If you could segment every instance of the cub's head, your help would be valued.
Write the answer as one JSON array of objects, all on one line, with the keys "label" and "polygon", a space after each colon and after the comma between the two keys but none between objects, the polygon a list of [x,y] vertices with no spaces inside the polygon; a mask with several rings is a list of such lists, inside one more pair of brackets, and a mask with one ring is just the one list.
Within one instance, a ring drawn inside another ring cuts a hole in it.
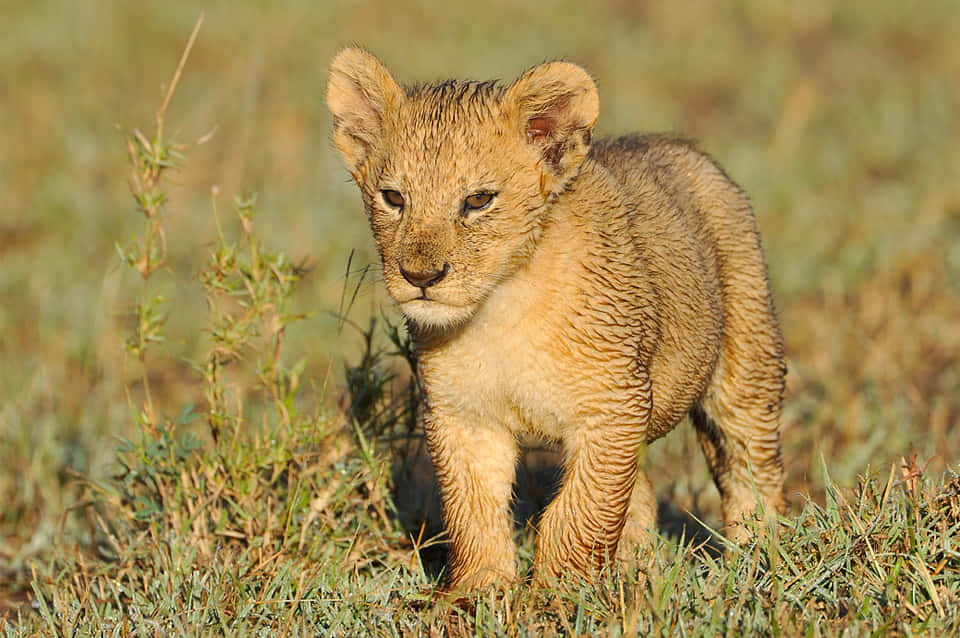
[{"label": "cub's head", "polygon": [[433,85],[403,88],[377,59],[361,49],[351,48],[341,51],[332,62],[327,85],[327,101],[334,118],[334,140],[362,194],[383,267],[383,276],[389,292],[409,320],[424,328],[451,328],[468,320],[502,280],[511,276],[532,255],[551,202],[574,179],[589,148],[590,132],[598,113],[598,95],[591,77],[577,65],[556,61],[531,68],[506,89],[495,83],[450,81]]}]

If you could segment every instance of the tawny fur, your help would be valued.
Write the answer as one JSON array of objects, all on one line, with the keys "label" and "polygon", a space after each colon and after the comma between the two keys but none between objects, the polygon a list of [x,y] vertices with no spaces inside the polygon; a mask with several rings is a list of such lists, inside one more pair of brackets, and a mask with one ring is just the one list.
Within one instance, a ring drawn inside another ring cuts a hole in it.
[{"label": "tawny fur", "polygon": [[327,97],[334,120],[334,140],[361,191],[381,259],[386,287],[404,314],[415,345],[425,397],[424,426],[441,493],[445,525],[450,539],[450,587],[463,590],[514,579],[516,570],[510,501],[521,432],[560,441],[567,455],[563,485],[540,519],[535,570],[542,578],[573,570],[588,576],[618,550],[627,557],[655,524],[656,500],[640,461],[645,449],[690,413],[723,501],[725,526],[737,537],[742,520],[756,511],[757,497],[769,513],[782,510],[782,466],[779,448],[779,418],[785,371],[782,346],[753,215],[746,197],[712,160],[687,143],[664,136],[631,136],[590,144],[590,134],[598,112],[597,90],[590,76],[577,65],[555,61],[532,68],[511,85],[457,81],[403,88],[377,59],[360,49],[342,50],[331,64]]}]

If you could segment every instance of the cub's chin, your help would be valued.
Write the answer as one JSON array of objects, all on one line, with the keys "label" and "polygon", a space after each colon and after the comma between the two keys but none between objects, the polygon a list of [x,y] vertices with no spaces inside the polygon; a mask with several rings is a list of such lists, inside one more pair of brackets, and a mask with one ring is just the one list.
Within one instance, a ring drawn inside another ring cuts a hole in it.
[{"label": "cub's chin", "polygon": [[454,329],[466,323],[473,315],[475,309],[471,306],[454,306],[428,299],[417,298],[399,304],[400,310],[409,321],[421,328],[432,331],[445,331]]}]

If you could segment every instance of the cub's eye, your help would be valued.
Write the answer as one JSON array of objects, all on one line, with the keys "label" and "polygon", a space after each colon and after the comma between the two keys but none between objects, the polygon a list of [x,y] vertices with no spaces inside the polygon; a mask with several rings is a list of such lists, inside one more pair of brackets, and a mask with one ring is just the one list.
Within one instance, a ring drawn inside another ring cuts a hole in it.
[{"label": "cub's eye", "polygon": [[465,198],[463,207],[464,213],[481,210],[487,208],[494,199],[495,193],[475,193]]},{"label": "cub's eye", "polygon": [[402,209],[405,203],[404,199],[401,193],[395,190],[386,189],[381,191],[381,195],[387,206],[397,209]]}]

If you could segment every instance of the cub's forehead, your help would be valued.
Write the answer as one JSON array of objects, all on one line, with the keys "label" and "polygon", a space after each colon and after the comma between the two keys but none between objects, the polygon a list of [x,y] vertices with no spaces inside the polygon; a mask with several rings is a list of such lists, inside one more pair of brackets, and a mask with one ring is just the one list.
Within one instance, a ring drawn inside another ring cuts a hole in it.
[{"label": "cub's forehead", "polygon": [[502,104],[504,89],[496,82],[451,81],[407,88],[403,103],[393,114],[385,140],[386,146],[381,175],[413,190],[443,192],[465,188],[478,183],[496,181],[510,138],[506,133],[508,125]]},{"label": "cub's forehead", "polygon": [[502,128],[501,99],[505,90],[496,81],[484,82],[450,80],[438,84],[414,86],[406,89],[406,99],[396,114],[395,129],[396,141],[404,144],[410,150],[436,151],[450,143],[455,143],[462,146],[498,135],[497,130]]},{"label": "cub's forehead", "polygon": [[440,83],[414,86],[406,89],[406,101],[412,110],[423,117],[434,118],[452,123],[478,118],[488,117],[499,113],[499,105],[504,92],[503,87],[496,81],[479,82],[473,81],[448,80]]}]

